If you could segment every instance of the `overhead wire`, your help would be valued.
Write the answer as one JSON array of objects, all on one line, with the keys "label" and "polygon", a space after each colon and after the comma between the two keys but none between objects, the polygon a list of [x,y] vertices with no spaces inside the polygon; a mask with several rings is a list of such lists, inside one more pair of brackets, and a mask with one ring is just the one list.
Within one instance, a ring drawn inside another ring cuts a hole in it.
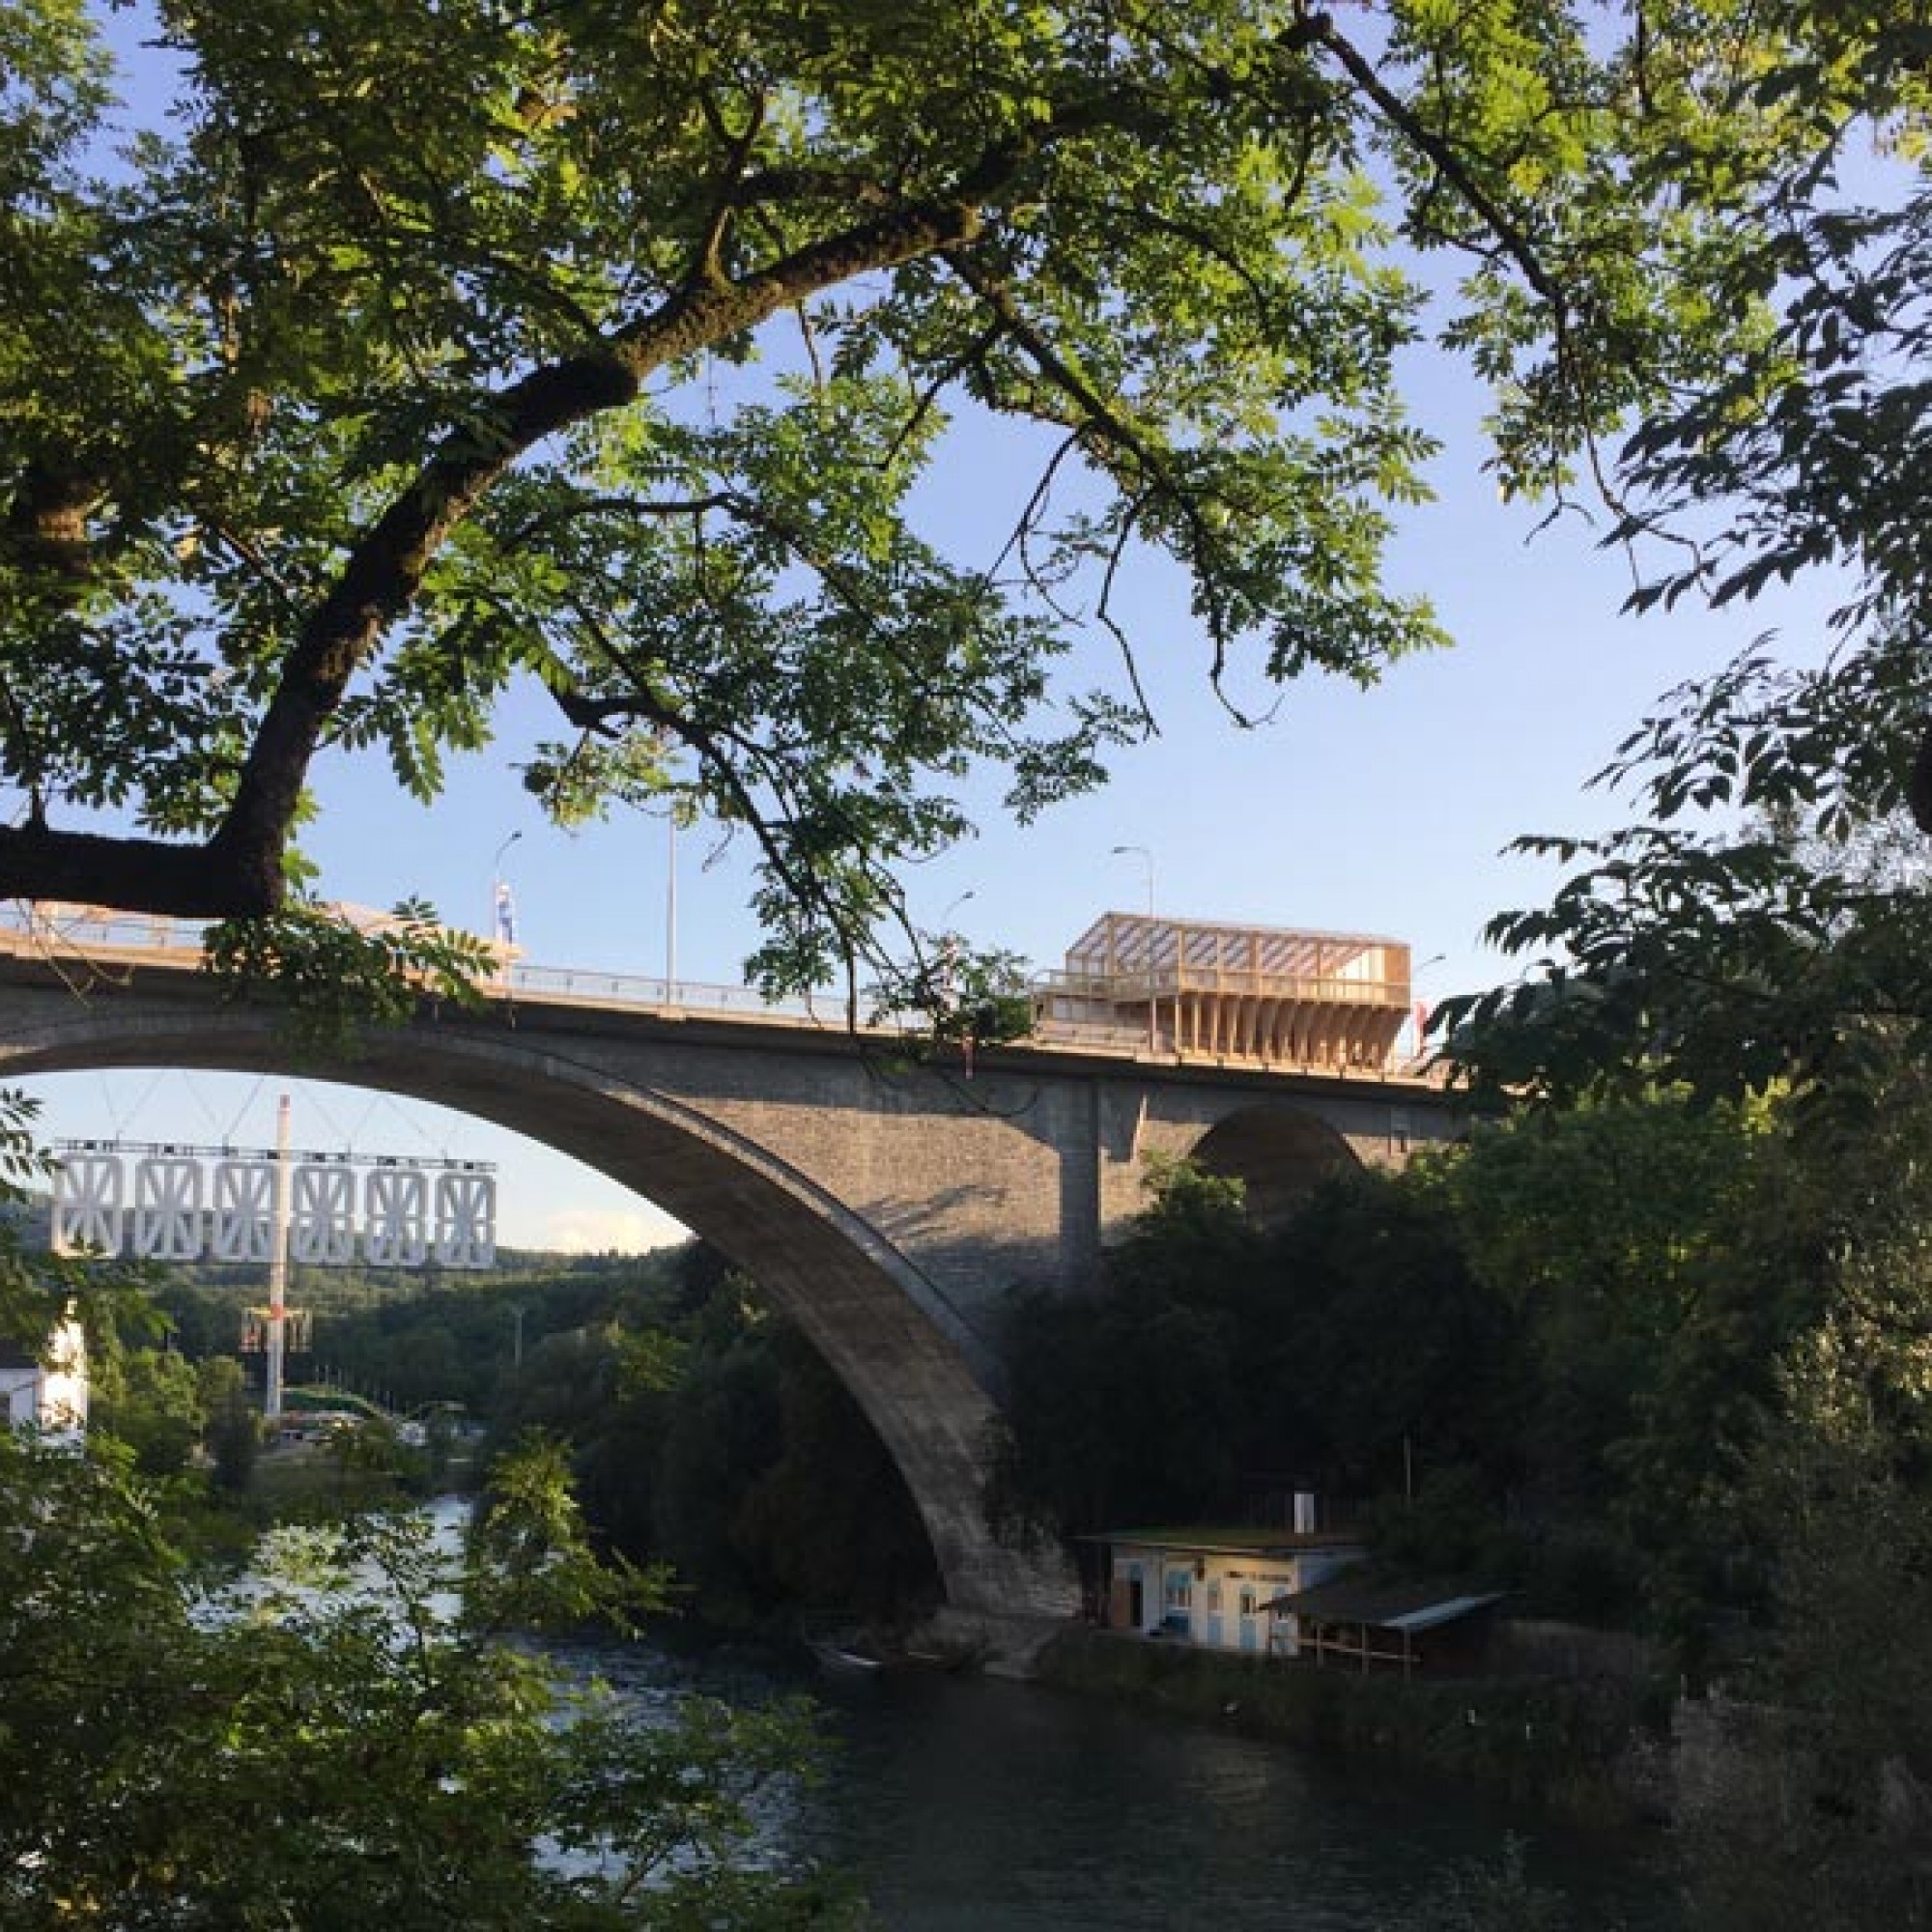
[{"label": "overhead wire", "polygon": [[211,1126],[220,1135],[221,1120],[203,1088],[191,1072],[184,1075],[186,1088]]},{"label": "overhead wire", "polygon": [[301,1090],[304,1106],[312,1106],[337,1137],[343,1151],[353,1151],[355,1145],[354,1137],[344,1134],[339,1119],[322,1098],[317,1085],[305,1084]]},{"label": "overhead wire", "polygon": [[155,1072],[139,1097],[125,1117],[117,1118],[116,1138],[128,1138],[128,1126],[139,1117],[162,1081],[170,1077],[171,1069],[161,1068]]},{"label": "overhead wire", "polygon": [[243,1101],[221,1137],[224,1146],[233,1144],[243,1117],[253,1108],[265,1083],[266,1076],[258,1075]]}]

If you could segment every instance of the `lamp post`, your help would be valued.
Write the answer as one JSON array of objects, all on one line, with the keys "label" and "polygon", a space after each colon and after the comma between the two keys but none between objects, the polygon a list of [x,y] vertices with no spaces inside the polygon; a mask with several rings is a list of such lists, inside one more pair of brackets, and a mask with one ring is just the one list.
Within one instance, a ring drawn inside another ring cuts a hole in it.
[{"label": "lamp post", "polygon": [[491,868],[491,895],[489,931],[496,932],[498,928],[499,895],[504,882],[502,876],[502,860],[510,847],[521,840],[523,833],[519,830],[511,833],[500,842],[493,857]]},{"label": "lamp post", "polygon": [[1151,851],[1148,846],[1133,844],[1119,844],[1110,849],[1113,856],[1138,856],[1145,866],[1147,905],[1147,961],[1149,1009],[1148,1042],[1151,1054],[1158,1051],[1157,975],[1155,919],[1155,867]]},{"label": "lamp post", "polygon": [[666,998],[668,1005],[676,1001],[678,902],[677,897],[677,813],[674,803],[667,813],[668,832],[666,930]]},{"label": "lamp post", "polygon": [[1445,952],[1436,952],[1410,969],[1408,989],[1410,1005],[1408,1017],[1412,1030],[1411,1061],[1420,1061],[1424,1048],[1427,1007],[1417,996],[1422,976],[1434,967],[1444,962],[1447,956]]},{"label": "lamp post", "polygon": [[938,926],[938,964],[941,977],[940,990],[950,1002],[953,991],[952,979],[958,952],[951,921],[960,906],[976,897],[976,889],[968,889],[957,895],[940,916]]}]

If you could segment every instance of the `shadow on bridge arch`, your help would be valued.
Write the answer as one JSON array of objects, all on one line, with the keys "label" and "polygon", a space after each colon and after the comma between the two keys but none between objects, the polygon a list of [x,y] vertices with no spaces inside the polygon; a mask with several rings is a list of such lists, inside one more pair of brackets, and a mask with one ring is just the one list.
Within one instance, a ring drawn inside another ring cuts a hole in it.
[{"label": "shadow on bridge arch", "polygon": [[1261,1225],[1270,1227],[1284,1221],[1325,1178],[1361,1167],[1361,1161],[1340,1132],[1321,1119],[1288,1104],[1265,1103],[1242,1107],[1223,1118],[1194,1144],[1189,1157],[1206,1172],[1243,1182],[1250,1212]]},{"label": "shadow on bridge arch", "polygon": [[994,1406],[974,1341],[931,1284],[898,1250],[790,1164],[665,1094],[557,1051],[554,1043],[422,1029],[373,1037],[352,1063],[298,1067],[264,1014],[243,1009],[199,1013],[179,1028],[156,1024],[152,1011],[130,1026],[111,1002],[66,1006],[58,1018],[0,1046],[0,1077],[134,1067],[318,1075],[447,1106],[482,1118],[569,1155],[655,1203],[729,1258],[810,1337],[860,1404],[899,1468],[923,1519],[952,1607],[980,1617],[1065,1615],[1073,1601],[1070,1577],[1058,1555],[1013,1551],[988,1530],[981,1502]]}]

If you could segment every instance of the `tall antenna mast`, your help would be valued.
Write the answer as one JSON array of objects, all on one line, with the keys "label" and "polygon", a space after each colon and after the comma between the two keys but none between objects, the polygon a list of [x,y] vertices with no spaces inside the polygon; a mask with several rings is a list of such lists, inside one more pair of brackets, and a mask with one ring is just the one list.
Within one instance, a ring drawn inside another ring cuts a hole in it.
[{"label": "tall antenna mast", "polygon": [[286,1297],[291,1181],[291,1101],[286,1093],[279,1097],[272,1225],[270,1240],[264,1415],[270,1424],[282,1415],[286,1329]]}]

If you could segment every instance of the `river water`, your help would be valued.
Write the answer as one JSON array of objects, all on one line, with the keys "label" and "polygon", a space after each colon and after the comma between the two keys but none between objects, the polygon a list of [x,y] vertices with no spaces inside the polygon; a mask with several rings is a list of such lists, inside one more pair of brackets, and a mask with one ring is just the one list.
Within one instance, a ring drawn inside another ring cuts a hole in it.
[{"label": "river water", "polygon": [[[822,1780],[783,1792],[761,1815],[768,1856],[836,1868],[859,1882],[882,1932],[1162,1932],[1186,1922],[1223,1932],[1453,1932],[1458,1883],[1473,1870],[1498,1871],[1509,1839],[1520,1841],[1527,1878],[1563,1897],[1565,1932],[1679,1932],[1653,1839],[1601,1839],[1517,1818],[1453,1791],[1338,1765],[1310,1752],[1098,1698],[972,1675],[909,1672],[833,1682],[798,1660],[737,1646],[670,1652],[644,1640],[555,1646],[572,1673],[601,1678],[648,1711],[696,1691],[743,1704],[805,1691],[822,1704],[830,1748]],[[432,1513],[440,1534],[454,1544],[465,1506],[446,1498]]]},{"label": "river water", "polygon": [[822,1785],[789,1795],[768,1823],[775,1849],[852,1872],[871,1901],[880,1926],[905,1932],[1110,1932],[1205,1922],[1238,1932],[1431,1932],[1456,1924],[1457,1875],[1477,1864],[1496,1870],[1511,1831],[1523,1839],[1527,1875],[1566,1895],[1574,1932],[1662,1932],[1673,1923],[1641,1844],[1608,1844],[1525,1825],[1452,1794],[1349,1772],[1296,1749],[1037,1686],[914,1673],[835,1686],[735,1652],[693,1664],[639,1646],[598,1646],[582,1662],[649,1699],[673,1695],[682,1684],[742,1699],[807,1688],[824,1699],[835,1748]]}]

